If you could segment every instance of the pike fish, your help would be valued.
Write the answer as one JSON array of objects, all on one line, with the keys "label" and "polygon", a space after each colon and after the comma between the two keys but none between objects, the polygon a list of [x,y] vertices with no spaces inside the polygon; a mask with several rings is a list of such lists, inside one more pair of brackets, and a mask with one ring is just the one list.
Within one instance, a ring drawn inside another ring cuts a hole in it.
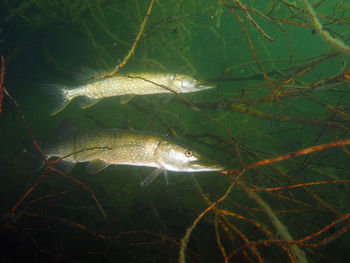
[{"label": "pike fish", "polygon": [[[158,94],[163,93],[172,93],[171,91],[178,93],[196,92],[212,88],[214,86],[206,85],[186,75],[178,74],[145,73],[123,74],[118,74],[111,77],[97,79],[93,77],[93,73],[84,73],[82,77],[80,77],[81,80],[85,79],[84,84],[73,88],[69,88],[65,86],[57,85],[51,85],[43,88],[54,98],[54,103],[51,115],[57,114],[61,111],[76,97],[82,97],[81,102],[81,108],[85,109],[94,105],[104,98],[109,97],[127,95],[131,96],[140,95]],[[93,79],[87,82],[86,79]]]},{"label": "pike fish", "polygon": [[110,165],[124,165],[153,167],[157,168],[142,180],[141,186],[147,186],[162,172],[170,171],[179,172],[191,172],[214,171],[224,170],[224,167],[213,161],[206,158],[191,148],[183,145],[167,137],[149,133],[135,131],[116,129],[82,130],[76,129],[71,122],[67,121],[62,124],[58,137],[60,141],[55,145],[44,148],[44,153],[47,158],[68,156],[57,163],[60,169],[68,173],[76,163],[83,162],[89,162],[86,170],[90,173],[97,173],[104,169]]}]

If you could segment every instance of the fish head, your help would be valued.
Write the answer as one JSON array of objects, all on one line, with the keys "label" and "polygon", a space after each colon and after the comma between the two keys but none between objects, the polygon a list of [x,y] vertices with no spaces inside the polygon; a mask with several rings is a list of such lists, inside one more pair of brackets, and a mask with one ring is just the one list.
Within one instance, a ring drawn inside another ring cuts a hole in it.
[{"label": "fish head", "polygon": [[175,74],[171,76],[171,83],[170,88],[171,88],[178,92],[183,93],[200,91],[213,88],[215,87],[212,85],[207,85],[202,82],[199,81],[195,78],[193,78],[189,76],[181,74]]},{"label": "fish head", "polygon": [[167,170],[182,172],[180,171],[187,172],[214,171],[224,170],[225,168],[223,166],[212,160],[204,157],[194,150],[188,147],[182,146],[178,144],[168,141],[161,141],[157,149],[156,156],[157,154],[157,161],[160,166]]}]

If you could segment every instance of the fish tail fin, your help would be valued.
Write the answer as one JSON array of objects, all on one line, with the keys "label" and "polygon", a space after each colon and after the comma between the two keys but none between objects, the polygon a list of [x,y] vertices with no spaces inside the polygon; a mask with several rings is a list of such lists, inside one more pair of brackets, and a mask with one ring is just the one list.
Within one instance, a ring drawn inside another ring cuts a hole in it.
[{"label": "fish tail fin", "polygon": [[[23,145],[24,145],[25,149],[33,153],[35,157],[34,158],[32,164],[32,166],[30,172],[32,173],[36,172],[40,170],[45,166],[46,162],[44,158],[48,159],[52,157],[51,154],[53,148],[47,145],[37,142],[41,152],[39,152],[39,150],[36,145],[35,146],[33,142],[31,139],[27,139],[22,141]],[[50,165],[53,166],[53,167],[67,174],[71,171],[75,164],[74,162],[67,160],[64,159],[59,161],[56,163]]]},{"label": "fish tail fin", "polygon": [[58,113],[64,109],[69,103],[71,99],[66,95],[68,95],[68,91],[67,87],[61,85],[55,84],[51,84],[53,85],[47,85],[42,87],[42,88],[46,93],[50,95],[52,99],[52,103],[50,111],[50,115],[54,115]]},{"label": "fish tail fin", "polygon": [[35,157],[32,163],[31,172],[35,172],[39,170],[44,167],[45,164],[44,157],[47,158],[48,149],[49,148],[40,142],[37,142],[40,149],[41,153],[39,151],[36,145],[35,146],[33,142],[31,139],[27,139],[22,141],[24,148],[35,155]]}]

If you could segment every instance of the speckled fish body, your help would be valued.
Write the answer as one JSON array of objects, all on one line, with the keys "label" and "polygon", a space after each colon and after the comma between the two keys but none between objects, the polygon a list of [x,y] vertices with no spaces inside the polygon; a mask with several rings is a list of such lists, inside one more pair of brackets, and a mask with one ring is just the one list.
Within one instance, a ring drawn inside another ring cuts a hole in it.
[{"label": "speckled fish body", "polygon": [[[65,156],[75,152],[79,152],[68,157],[64,160],[75,163],[82,162],[89,162],[99,160],[109,164],[120,164],[158,167],[155,159],[153,155],[159,140],[156,136],[150,135],[143,135],[137,132],[129,132],[117,129],[107,129],[103,130],[77,130],[56,145],[50,148],[50,150],[47,154],[48,157],[54,156],[59,157]],[[92,149],[90,150],[83,150],[85,149]]]},{"label": "speckled fish body", "polygon": [[118,74],[110,77],[92,80],[83,85],[68,89],[66,87],[54,85],[45,89],[55,97],[55,106],[51,114],[53,115],[59,112],[68,105],[70,101],[77,97],[84,97],[81,104],[82,108],[86,108],[96,104],[100,100],[107,97],[130,95],[143,95],[167,93],[173,93],[171,92],[182,93],[195,92],[213,88],[213,86],[204,85],[197,81],[197,80],[186,75],[178,74],[145,73],[137,73],[124,75]]},{"label": "speckled fish body", "polygon": [[202,156],[194,150],[184,146],[169,138],[159,135],[134,131],[115,129],[91,130],[81,130],[70,128],[68,133],[66,128],[64,134],[61,138],[59,143],[50,147],[45,151],[45,155],[49,158],[66,156],[72,154],[62,161],[71,169],[76,162],[90,162],[88,165],[88,172],[92,173],[96,173],[112,164],[117,165],[125,165],[144,166],[157,168],[158,169],[143,181],[143,185],[147,185],[154,180],[155,177],[163,171],[189,172],[210,171],[217,171],[224,168],[213,161]]},{"label": "speckled fish body", "polygon": [[168,90],[161,87],[164,86],[169,88],[179,93],[199,91],[199,86],[195,90],[196,80],[184,75],[144,73],[142,74],[116,75],[112,77],[95,80],[85,85],[71,90],[67,90],[67,98],[70,100],[78,96],[86,96],[90,98],[97,99],[108,97],[126,95],[143,95],[165,93],[172,93]]}]

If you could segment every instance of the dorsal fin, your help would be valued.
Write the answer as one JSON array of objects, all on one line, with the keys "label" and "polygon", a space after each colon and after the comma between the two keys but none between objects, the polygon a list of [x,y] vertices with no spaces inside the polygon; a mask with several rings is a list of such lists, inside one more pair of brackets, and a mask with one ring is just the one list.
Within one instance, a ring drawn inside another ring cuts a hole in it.
[{"label": "dorsal fin", "polygon": [[60,123],[59,125],[54,132],[54,134],[57,138],[60,142],[68,137],[73,136],[78,130],[78,129],[71,121],[67,119],[63,119]]}]

